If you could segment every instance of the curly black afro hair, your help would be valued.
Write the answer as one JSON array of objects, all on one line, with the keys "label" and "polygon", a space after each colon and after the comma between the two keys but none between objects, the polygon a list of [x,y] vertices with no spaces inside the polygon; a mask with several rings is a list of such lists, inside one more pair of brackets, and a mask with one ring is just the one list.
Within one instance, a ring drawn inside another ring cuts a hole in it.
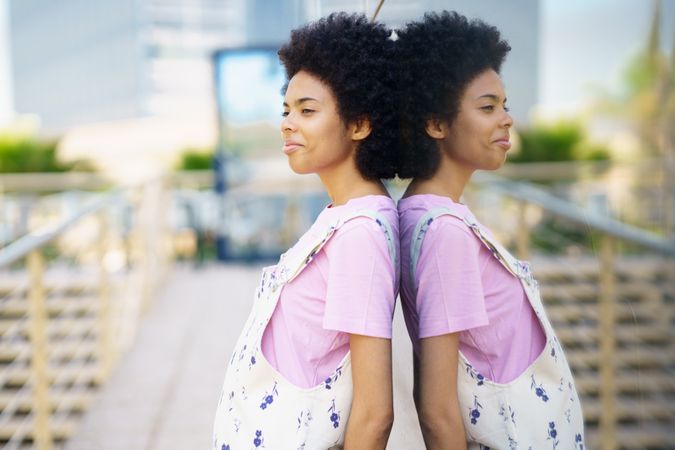
[{"label": "curly black afro hair", "polygon": [[337,101],[338,111],[343,122],[347,124],[357,120],[366,118],[370,120],[372,130],[369,136],[360,142],[356,155],[357,168],[365,179],[373,180],[394,177],[396,173],[396,148],[398,137],[398,120],[395,110],[397,105],[393,94],[396,81],[395,77],[394,44],[390,37],[391,32],[384,25],[369,22],[363,14],[333,13],[327,17],[292,31],[290,40],[277,52],[285,68],[288,81],[299,71],[305,71],[317,77],[330,87]]},{"label": "curly black afro hair", "polygon": [[440,13],[427,13],[422,21],[409,23],[404,29],[397,31],[396,49],[398,66],[398,90],[401,120],[400,163],[399,177],[428,179],[435,173],[440,162],[440,155],[437,144],[425,131],[425,124],[428,119],[440,119],[451,124],[457,116],[460,100],[468,84],[485,70],[492,69],[498,73],[507,54],[511,49],[508,43],[502,39],[497,28],[477,19],[471,20],[455,12],[444,11]]}]

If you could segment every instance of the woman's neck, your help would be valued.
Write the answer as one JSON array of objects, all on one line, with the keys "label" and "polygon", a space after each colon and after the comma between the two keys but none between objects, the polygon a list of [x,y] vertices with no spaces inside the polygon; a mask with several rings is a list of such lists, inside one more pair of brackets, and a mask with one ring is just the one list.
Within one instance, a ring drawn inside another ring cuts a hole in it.
[{"label": "woman's neck", "polygon": [[349,167],[345,166],[333,169],[329,172],[320,173],[319,176],[323,185],[324,185],[331,200],[333,206],[340,206],[352,199],[368,195],[382,195],[389,196],[388,192],[380,180],[367,180],[362,177],[360,173],[355,166]]},{"label": "woman's neck", "polygon": [[438,169],[431,178],[424,180],[415,179],[410,183],[403,197],[408,197],[412,195],[427,194],[432,194],[451,198],[454,202],[459,203],[465,188],[473,174],[474,170],[461,165],[447,157],[442,157]]}]

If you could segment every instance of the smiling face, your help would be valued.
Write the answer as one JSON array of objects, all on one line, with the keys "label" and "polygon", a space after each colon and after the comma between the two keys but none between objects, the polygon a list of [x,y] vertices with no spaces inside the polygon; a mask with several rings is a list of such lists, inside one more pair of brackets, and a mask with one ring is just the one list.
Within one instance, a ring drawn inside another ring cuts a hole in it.
[{"label": "smiling face", "polygon": [[288,157],[292,170],[301,174],[312,173],[323,174],[349,164],[354,165],[354,156],[359,136],[355,138],[352,128],[344,124],[339,114],[337,101],[331,89],[318,78],[304,71],[299,71],[289,82],[284,101],[284,118],[281,123],[281,131],[284,142],[283,151]]},{"label": "smiling face", "polygon": [[509,130],[513,123],[506,106],[506,98],[503,85],[500,77],[494,70],[488,69],[480,74],[468,84],[460,100],[458,113],[451,125],[443,134],[443,138],[439,142],[441,151],[456,164],[471,171],[480,169],[485,170],[496,170],[504,164],[507,152],[511,146],[509,138]]}]

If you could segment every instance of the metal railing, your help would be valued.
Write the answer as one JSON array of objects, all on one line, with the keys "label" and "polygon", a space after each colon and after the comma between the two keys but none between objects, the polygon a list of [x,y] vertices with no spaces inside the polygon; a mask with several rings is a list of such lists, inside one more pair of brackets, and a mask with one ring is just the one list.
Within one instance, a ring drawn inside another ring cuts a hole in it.
[{"label": "metal railing", "polygon": [[91,400],[93,389],[105,380],[119,357],[132,343],[143,311],[148,307],[152,294],[166,270],[170,255],[170,243],[168,239],[165,180],[160,178],[140,185],[102,193],[70,216],[33,231],[0,250],[0,405],[0,445],[7,450],[20,448],[30,443],[38,450],[51,449],[54,443],[71,435],[78,417]]},{"label": "metal railing", "polygon": [[[467,194],[472,210],[523,258],[535,256],[535,274],[540,279],[544,301],[576,375],[587,421],[587,447],[604,449],[669,448],[667,443],[675,441],[675,415],[675,336],[672,330],[675,319],[675,242],[588,210],[550,194],[534,185],[480,173]],[[13,449],[26,439],[34,439],[37,448],[49,448],[53,440],[67,437],[72,425],[67,420],[87,403],[87,385],[103,381],[119,354],[132,339],[139,316],[169,259],[166,218],[167,192],[161,180],[138,187],[109,192],[62,222],[33,233],[0,251],[0,337],[4,346],[0,354],[0,442]],[[547,240],[559,248],[543,256],[534,241],[541,224],[552,218],[571,223],[588,241],[580,243],[545,229]],[[179,185],[201,189],[211,175],[202,172],[196,178],[187,173],[176,177]],[[297,209],[290,208],[283,221],[299,222]],[[291,183],[280,181],[290,193],[294,191]],[[265,184],[275,181],[263,176]],[[583,246],[583,252],[569,251]],[[255,188],[252,193],[270,190]]]},{"label": "metal railing", "polygon": [[[530,183],[511,181],[492,174],[479,173],[474,179],[474,186],[469,192],[470,204],[484,204],[479,217],[490,217],[495,227],[514,248],[519,258],[537,257],[533,270],[541,282],[543,300],[572,366],[582,398],[587,428],[587,447],[605,450],[650,448],[669,449],[675,439],[675,334],[672,330],[675,323],[675,241],[631,226],[592,211],[585,210]],[[584,252],[566,253],[566,248],[574,246],[574,241],[560,239],[558,251],[533,256],[532,241],[537,227],[548,219],[562,220],[581,231],[581,235],[591,238]],[[619,251],[628,245],[630,251]],[[490,198],[486,203],[481,196]]]}]

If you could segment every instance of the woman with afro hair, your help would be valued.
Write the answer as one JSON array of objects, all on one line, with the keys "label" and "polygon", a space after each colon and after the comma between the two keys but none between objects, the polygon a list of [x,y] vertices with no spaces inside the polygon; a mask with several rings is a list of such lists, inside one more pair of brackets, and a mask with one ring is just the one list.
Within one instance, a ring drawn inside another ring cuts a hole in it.
[{"label": "woman with afro hair", "polygon": [[401,239],[401,295],[404,316],[414,350],[414,397],[427,449],[583,449],[583,417],[570,368],[544,310],[535,281],[527,264],[512,257],[461,201],[464,188],[475,170],[495,170],[503,165],[510,146],[509,134],[512,124],[499,71],[510,48],[496,28],[478,20],[471,21],[456,13],[432,13],[398,31],[397,52],[402,136],[400,177],[413,179],[398,204]]},{"label": "woman with afro hair", "polygon": [[318,175],[332,201],[298,242],[282,255],[277,265],[264,269],[251,312],[230,359],[215,420],[213,448],[217,450],[263,447],[276,450],[291,449],[385,449],[393,421],[391,343],[391,324],[398,287],[398,218],[396,206],[380,179],[395,176],[396,160],[393,150],[397,144],[398,126],[394,97],[393,42],[385,26],[368,22],[364,16],[338,13],[293,31],[289,41],[278,52],[287,76],[280,129],[289,166],[297,173]]}]

